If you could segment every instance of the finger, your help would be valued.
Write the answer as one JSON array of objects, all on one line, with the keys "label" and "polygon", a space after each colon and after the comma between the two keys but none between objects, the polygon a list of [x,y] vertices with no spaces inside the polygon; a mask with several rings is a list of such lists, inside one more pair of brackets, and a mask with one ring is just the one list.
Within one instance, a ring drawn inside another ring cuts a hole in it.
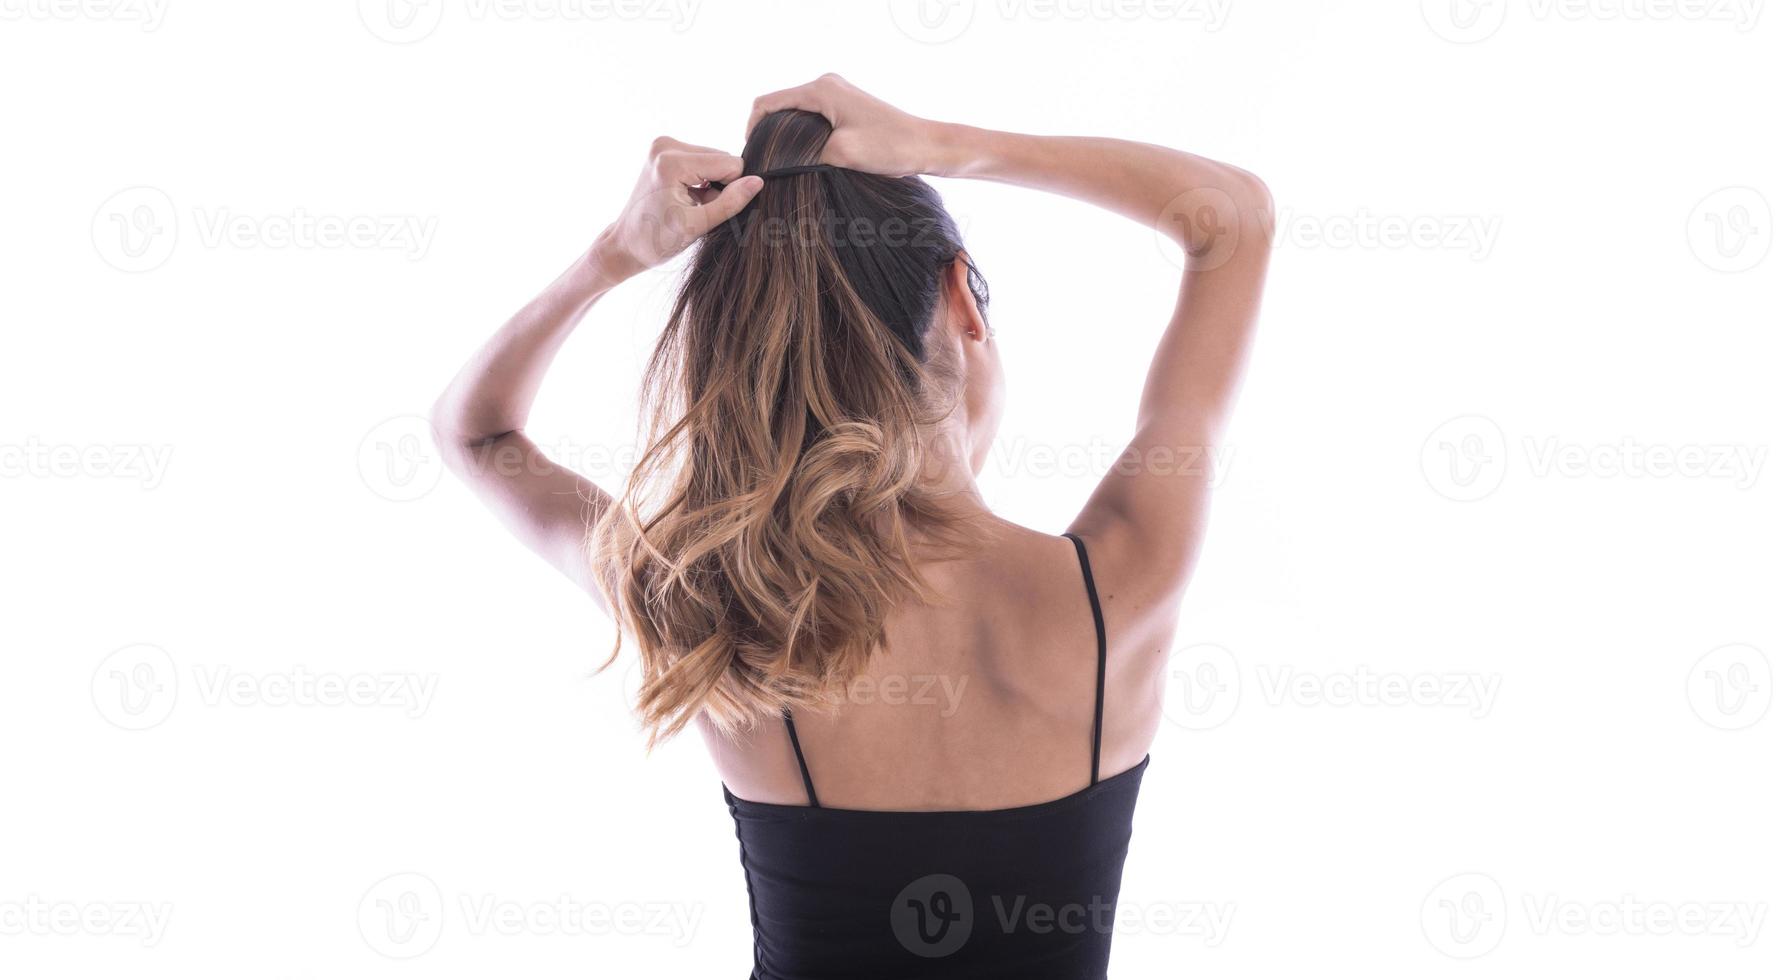
[{"label": "finger", "polygon": [[705,152],[672,152],[658,158],[659,173],[665,179],[686,186],[696,186],[709,181],[723,182],[733,180],[742,174],[744,163],[742,158],[718,151]]},{"label": "finger", "polygon": [[665,137],[663,138],[664,152],[686,152],[706,154],[725,154],[729,151],[719,148],[690,143]]},{"label": "finger", "polygon": [[755,100],[746,128],[745,138],[767,114],[785,109],[799,109],[820,113],[834,125],[836,121],[822,96],[818,81],[766,94]]},{"label": "finger", "polygon": [[703,149],[668,136],[659,136],[652,141],[650,147],[650,156],[654,158],[669,153],[697,149]]},{"label": "finger", "polygon": [[717,198],[697,209],[702,225],[702,235],[740,213],[764,186],[762,177],[752,175],[734,181],[724,187]]}]

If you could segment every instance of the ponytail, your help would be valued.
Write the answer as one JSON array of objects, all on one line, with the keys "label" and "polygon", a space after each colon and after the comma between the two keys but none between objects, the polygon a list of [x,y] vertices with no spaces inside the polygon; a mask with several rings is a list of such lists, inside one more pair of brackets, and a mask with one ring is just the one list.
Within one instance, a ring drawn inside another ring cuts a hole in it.
[{"label": "ponytail", "polygon": [[[644,682],[637,706],[653,743],[677,732],[702,713],[722,732],[736,732],[792,707],[830,705],[884,643],[886,618],[904,600],[930,599],[913,558],[913,539],[963,542],[967,535],[923,481],[926,428],[949,412],[959,391],[959,367],[927,342],[949,266],[962,251],[959,233],[934,191],[920,180],[815,167],[830,128],[821,115],[787,110],[769,115],[754,130],[744,153],[746,174],[795,169],[772,178],[744,212],[699,241],[646,371],[643,390],[646,449],[619,499],[593,531],[597,572],[622,626],[639,647]],[[985,302],[983,280],[970,271],[976,301]]]}]

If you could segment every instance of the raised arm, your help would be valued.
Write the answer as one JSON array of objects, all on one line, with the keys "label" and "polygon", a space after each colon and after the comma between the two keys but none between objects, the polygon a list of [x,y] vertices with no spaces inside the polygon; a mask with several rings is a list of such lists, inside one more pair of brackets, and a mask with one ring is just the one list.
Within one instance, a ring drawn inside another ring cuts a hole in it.
[{"label": "raised arm", "polygon": [[721,151],[662,138],[653,143],[650,159],[621,215],[584,254],[496,332],[470,359],[437,400],[431,417],[437,443],[451,471],[464,480],[525,544],[602,602],[587,549],[589,529],[613,500],[591,481],[549,459],[524,433],[529,412],[552,359],[591,307],[616,284],[675,255],[709,229],[739,212],[762,186],[758,177],[736,180],[715,193],[706,183],[730,181],[742,172],[742,160]]},{"label": "raised arm", "polygon": [[1214,454],[1234,399],[1259,307],[1272,230],[1272,203],[1264,183],[1243,170],[1165,147],[1112,139],[1017,135],[919,119],[877,100],[832,74],[806,85],[765,96],[756,102],[751,124],[767,112],[793,107],[823,113],[835,127],[823,155],[826,162],[875,172],[989,179],[1078,198],[1152,227],[1183,249],[1184,265],[1177,305],[1157,346],[1142,394],[1136,433],[1122,458],[1097,488],[1071,528],[1090,540],[1099,560],[1099,579],[1119,580],[1128,600],[1142,607],[1169,611],[1187,583],[1204,530]]},{"label": "raised arm", "polygon": [[1029,136],[950,126],[941,128],[938,174],[989,179],[1057,193],[1089,202],[1150,226],[1182,248],[1183,269],[1177,303],[1155,351],[1142,391],[1135,435],[1071,527],[1101,545],[1105,556],[1116,557],[1131,590],[1170,604],[1187,584],[1206,525],[1208,498],[1217,474],[1214,461],[1236,394],[1259,309],[1272,232],[1272,202],[1265,184],[1248,172],[1195,155],[1148,144],[1097,138]]}]

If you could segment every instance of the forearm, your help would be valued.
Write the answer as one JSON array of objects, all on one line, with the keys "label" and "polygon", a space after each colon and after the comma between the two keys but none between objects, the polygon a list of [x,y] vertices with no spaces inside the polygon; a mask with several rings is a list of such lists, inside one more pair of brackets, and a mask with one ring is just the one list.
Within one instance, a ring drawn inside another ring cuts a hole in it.
[{"label": "forearm", "polygon": [[1252,228],[1267,226],[1271,201],[1263,183],[1247,171],[1193,154],[1149,144],[1108,138],[1023,135],[952,124],[936,124],[934,139],[936,161],[930,172],[940,176],[986,179],[1064,195],[1094,204],[1173,236],[1192,253],[1208,248],[1208,237],[1218,231],[1208,221],[1178,220],[1173,213],[1208,203]]},{"label": "forearm", "polygon": [[627,276],[627,264],[616,260],[605,235],[521,310],[514,314],[471,358],[442,393],[434,407],[433,422],[441,441],[461,445],[477,445],[522,429],[549,365],[568,336],[598,299]]}]

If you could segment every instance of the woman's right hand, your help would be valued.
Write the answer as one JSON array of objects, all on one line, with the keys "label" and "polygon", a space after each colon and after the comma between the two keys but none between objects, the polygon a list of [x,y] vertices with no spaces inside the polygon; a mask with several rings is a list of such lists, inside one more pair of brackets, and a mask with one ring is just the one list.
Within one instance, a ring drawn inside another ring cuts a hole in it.
[{"label": "woman's right hand", "polygon": [[618,280],[668,261],[714,228],[741,212],[764,184],[759,176],[742,177],[743,160],[718,149],[685,143],[662,136],[652,143],[648,160],[620,217],[599,237],[592,254],[599,269]]},{"label": "woman's right hand", "polygon": [[822,114],[834,127],[821,157],[822,163],[889,176],[934,173],[939,160],[939,139],[941,124],[905,113],[857,88],[833,72],[807,84],[761,96],[753,104],[745,136],[769,113],[791,108]]}]

